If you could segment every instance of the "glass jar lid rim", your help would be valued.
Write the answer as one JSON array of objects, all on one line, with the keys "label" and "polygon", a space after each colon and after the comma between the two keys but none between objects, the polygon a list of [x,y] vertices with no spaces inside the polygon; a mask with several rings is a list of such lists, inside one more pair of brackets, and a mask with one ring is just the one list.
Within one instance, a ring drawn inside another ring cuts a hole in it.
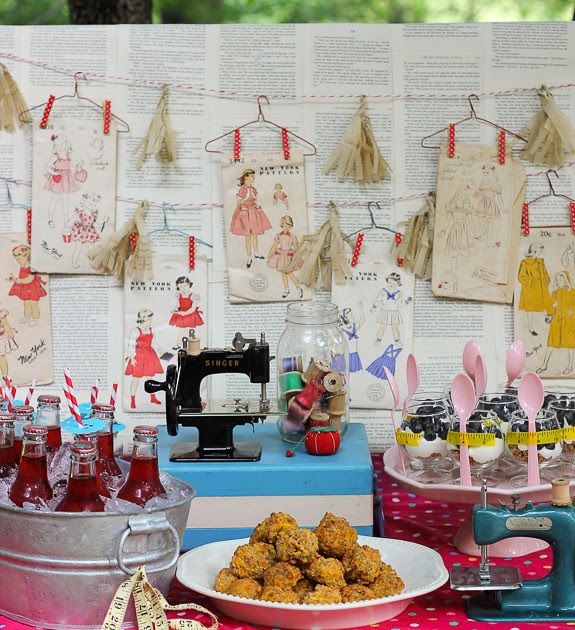
[{"label": "glass jar lid rim", "polygon": [[40,403],[55,404],[59,404],[61,403],[61,399],[59,396],[55,395],[49,395],[45,394],[47,395],[39,395],[37,398],[37,402]]},{"label": "glass jar lid rim", "polygon": [[107,412],[111,413],[115,411],[115,406],[109,404],[96,402],[92,406],[92,412],[96,411]]},{"label": "glass jar lid rim", "polygon": [[13,407],[13,414],[18,416],[21,415],[29,415],[34,413],[34,409],[32,406],[26,405],[20,405],[22,406]]},{"label": "glass jar lid rim", "polygon": [[48,427],[41,425],[34,425],[31,424],[24,426],[23,431],[28,434],[45,435],[47,435],[48,431]]},{"label": "glass jar lid rim", "polygon": [[339,312],[337,305],[327,301],[321,301],[314,300],[303,302],[293,302],[288,305],[286,312],[286,320],[289,323],[304,324],[321,324],[334,323],[338,322]]},{"label": "glass jar lid rim", "polygon": [[147,435],[154,436],[158,434],[158,430],[157,427],[148,425],[139,425],[134,427],[134,435]]},{"label": "glass jar lid rim", "polygon": [[97,448],[95,444],[85,441],[77,441],[72,444],[70,449],[71,453],[84,454],[89,454],[96,453]]}]

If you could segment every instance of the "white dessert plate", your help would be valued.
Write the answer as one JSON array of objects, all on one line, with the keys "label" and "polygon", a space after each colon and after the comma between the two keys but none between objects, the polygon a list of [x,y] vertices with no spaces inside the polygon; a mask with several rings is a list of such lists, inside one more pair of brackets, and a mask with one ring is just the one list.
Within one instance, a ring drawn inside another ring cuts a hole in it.
[{"label": "white dessert plate", "polygon": [[228,566],[236,547],[247,543],[248,539],[223,541],[207,544],[189,551],[180,558],[177,569],[177,579],[188,588],[209,597],[217,608],[226,615],[243,621],[285,629],[308,630],[333,630],[365,626],[393,618],[404,610],[413,598],[426,594],[442,586],[448,580],[448,574],[441,557],[438,553],[422,545],[407,541],[360,536],[357,543],[370,546],[380,551],[382,560],[392,566],[405,583],[404,592],[395,596],[345,604],[327,605],[286,604],[248,599],[216,592],[212,586],[219,570]]}]

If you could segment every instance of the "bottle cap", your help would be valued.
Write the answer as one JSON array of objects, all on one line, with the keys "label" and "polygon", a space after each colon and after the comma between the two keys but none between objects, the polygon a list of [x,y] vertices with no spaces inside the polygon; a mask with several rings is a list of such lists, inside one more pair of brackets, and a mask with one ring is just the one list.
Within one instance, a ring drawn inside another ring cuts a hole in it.
[{"label": "bottle cap", "polygon": [[15,417],[13,413],[10,413],[0,412],[0,422],[14,421]]},{"label": "bottle cap", "polygon": [[105,413],[111,413],[113,414],[116,408],[112,405],[101,403],[94,403],[92,406],[92,415],[96,415],[98,413],[96,412]]},{"label": "bottle cap", "polygon": [[27,405],[23,405],[21,406],[13,407],[13,414],[16,416],[34,415],[34,408],[31,406]]},{"label": "bottle cap", "polygon": [[46,426],[34,425],[30,424],[24,426],[23,430],[25,434],[34,435],[40,435],[47,436],[48,432],[48,428]]},{"label": "bottle cap", "polygon": [[85,441],[80,441],[78,442],[74,442],[71,446],[70,450],[71,454],[90,455],[96,455],[97,449],[95,445],[89,442]]},{"label": "bottle cap", "polygon": [[157,436],[158,430],[156,426],[144,425],[139,425],[134,428],[134,435],[153,436]]},{"label": "bottle cap", "polygon": [[39,395],[37,398],[37,403],[40,404],[45,404],[58,405],[61,403],[61,399],[59,396],[53,395]]}]

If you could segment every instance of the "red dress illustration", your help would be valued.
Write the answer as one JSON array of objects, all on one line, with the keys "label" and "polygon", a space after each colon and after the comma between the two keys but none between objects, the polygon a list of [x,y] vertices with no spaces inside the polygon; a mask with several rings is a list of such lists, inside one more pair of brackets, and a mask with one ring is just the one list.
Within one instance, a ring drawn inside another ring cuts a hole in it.
[{"label": "red dress illustration", "polygon": [[75,212],[77,217],[71,228],[71,241],[82,243],[94,243],[100,240],[100,236],[95,226],[98,215],[98,209],[88,214],[76,207]]},{"label": "red dress illustration", "polygon": [[159,359],[155,351],[152,346],[153,334],[150,329],[150,333],[144,333],[140,327],[138,327],[139,334],[136,340],[135,353],[135,363],[130,358],[126,367],[125,374],[138,378],[145,376],[152,376],[163,373],[163,369]]},{"label": "red dress illustration", "polygon": [[68,157],[65,158],[57,157],[52,165],[53,174],[48,172],[45,176],[45,180],[44,189],[59,194],[67,194],[77,191],[80,187],[71,171],[71,159]]},{"label": "red dress illustration", "polygon": [[24,301],[38,301],[47,294],[44,288],[45,281],[28,266],[21,266],[18,277],[20,279],[26,279],[32,275],[34,276],[32,281],[28,283],[21,283],[15,282],[13,283],[8,295],[17,297]]},{"label": "red dress illustration", "polygon": [[168,324],[181,328],[191,328],[203,325],[204,324],[199,307],[197,307],[191,312],[186,314],[182,314],[191,309],[193,302],[191,298],[180,295],[178,299],[178,312],[173,313]]},{"label": "red dress illustration", "polygon": [[271,228],[271,224],[265,213],[257,202],[257,190],[252,185],[244,184],[238,190],[237,195],[240,199],[235,209],[231,220],[230,231],[235,235],[248,237],[261,235],[267,230]]}]

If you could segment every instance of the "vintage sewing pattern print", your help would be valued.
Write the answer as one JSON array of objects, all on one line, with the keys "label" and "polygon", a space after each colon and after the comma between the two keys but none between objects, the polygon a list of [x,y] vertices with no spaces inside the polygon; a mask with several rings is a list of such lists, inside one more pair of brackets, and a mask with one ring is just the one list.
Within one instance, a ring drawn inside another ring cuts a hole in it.
[{"label": "vintage sewing pattern print", "polygon": [[525,174],[520,162],[507,155],[504,165],[499,163],[497,149],[479,145],[457,144],[455,157],[449,158],[445,145],[440,151],[433,253],[432,291],[437,295],[463,299],[498,302],[512,302],[513,278],[520,230],[521,208],[525,183]]},{"label": "vintage sewing pattern print", "polygon": [[53,382],[53,353],[51,323],[51,312],[48,277],[37,273],[31,264],[31,249],[24,234],[0,233],[0,377],[9,376],[13,383],[18,386],[29,385],[35,378],[39,384],[47,384]]},{"label": "vintage sewing pattern print", "polygon": [[292,260],[300,239],[308,232],[308,220],[305,189],[303,155],[299,152],[292,151],[292,156],[287,161],[278,152],[260,152],[243,155],[238,161],[229,154],[224,154],[222,160],[222,172],[226,238],[226,249],[230,286],[230,299],[232,303],[306,300],[311,298],[312,291],[300,283],[297,273],[301,265],[293,267]]},{"label": "vintage sewing pattern print", "polygon": [[194,271],[190,271],[187,256],[178,254],[168,255],[158,255],[154,257],[154,279],[142,281],[126,279],[124,286],[124,364],[123,409],[128,412],[141,411],[164,412],[164,393],[148,394],[144,391],[144,384],[147,379],[165,380],[165,372],[168,365],[177,363],[177,353],[182,344],[182,337],[199,337],[202,348],[208,344],[208,323],[207,310],[208,300],[207,263],[204,258],[196,256]]},{"label": "vintage sewing pattern print", "polygon": [[[406,359],[413,347],[413,306],[414,284],[413,276],[385,260],[380,261],[362,254],[357,265],[352,268],[353,276],[343,285],[332,284],[332,301],[338,305],[340,316],[340,328],[348,338],[351,406],[361,408],[389,409],[393,405],[384,370],[385,366],[394,374],[401,389],[406,387],[405,371]],[[335,358],[334,368],[341,362],[341,358]]]},{"label": "vintage sewing pattern print", "polygon": [[35,128],[33,140],[33,170],[32,261],[34,266],[41,271],[59,273],[96,273],[88,258],[89,249],[115,227],[116,163],[116,133],[113,126],[109,134],[103,134],[101,121],[61,121],[55,120],[44,129]]},{"label": "vintage sewing pattern print", "polygon": [[575,378],[575,237],[570,227],[561,228],[547,227],[543,228],[531,228],[530,235],[521,238],[519,263],[516,275],[514,319],[515,338],[524,340],[527,355],[525,371],[535,371],[543,378]]}]

